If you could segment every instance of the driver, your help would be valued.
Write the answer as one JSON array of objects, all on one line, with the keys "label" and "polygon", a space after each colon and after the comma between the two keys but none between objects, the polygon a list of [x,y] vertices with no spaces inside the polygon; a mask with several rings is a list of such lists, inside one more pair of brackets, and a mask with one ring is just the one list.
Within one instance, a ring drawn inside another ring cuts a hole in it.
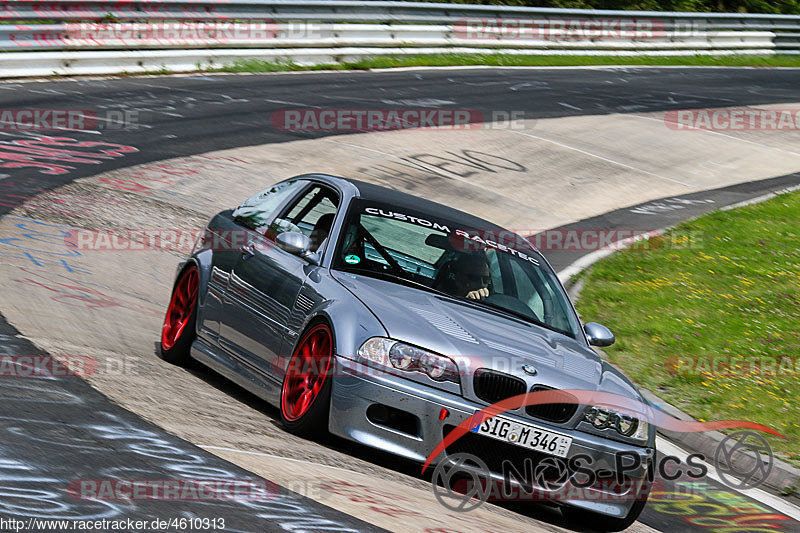
[{"label": "driver", "polygon": [[452,288],[451,292],[457,295],[471,299],[480,300],[488,297],[490,293],[488,286],[491,279],[489,265],[487,257],[482,253],[476,254],[467,254],[459,255],[454,266],[454,273],[452,279]]}]

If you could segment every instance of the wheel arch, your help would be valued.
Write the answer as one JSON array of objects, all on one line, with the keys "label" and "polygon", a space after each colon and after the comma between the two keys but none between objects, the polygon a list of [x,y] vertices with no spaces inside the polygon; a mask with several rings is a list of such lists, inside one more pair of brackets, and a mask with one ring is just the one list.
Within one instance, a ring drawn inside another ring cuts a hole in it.
[{"label": "wheel arch", "polygon": [[197,318],[195,324],[195,332],[199,333],[204,320],[204,309],[206,304],[208,293],[208,286],[211,270],[211,262],[210,251],[205,251],[191,256],[179,264],[176,270],[172,286],[173,292],[177,282],[186,270],[192,267],[196,267],[199,273],[197,303]]},{"label": "wheel arch", "polygon": [[304,322],[299,334],[292,344],[292,350],[294,350],[305,332],[314,324],[323,321],[330,327],[333,341],[333,355],[353,359],[362,343],[368,338],[375,336],[388,336],[387,331],[370,310],[361,302],[354,298],[348,301],[336,300],[328,300],[323,302],[309,313]]}]

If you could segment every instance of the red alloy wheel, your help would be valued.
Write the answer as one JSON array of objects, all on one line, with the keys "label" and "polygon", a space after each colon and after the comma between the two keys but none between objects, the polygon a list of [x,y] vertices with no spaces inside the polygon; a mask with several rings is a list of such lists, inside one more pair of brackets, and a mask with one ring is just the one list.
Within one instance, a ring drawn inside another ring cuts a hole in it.
[{"label": "red alloy wheel", "polygon": [[281,407],[284,417],[289,421],[296,421],[307,413],[322,390],[329,372],[332,359],[332,336],[327,324],[318,324],[308,331],[296,349],[289,363],[283,385],[281,397]]},{"label": "red alloy wheel", "polygon": [[192,267],[184,272],[176,285],[167,311],[162,330],[161,342],[163,350],[170,350],[176,343],[181,336],[194,308],[198,292],[198,283],[199,275],[196,267]]}]

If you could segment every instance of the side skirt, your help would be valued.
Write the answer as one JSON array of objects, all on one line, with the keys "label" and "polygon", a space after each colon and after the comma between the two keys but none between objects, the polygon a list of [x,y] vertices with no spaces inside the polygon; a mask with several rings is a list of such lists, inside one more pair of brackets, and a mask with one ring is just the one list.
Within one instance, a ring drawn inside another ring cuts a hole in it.
[{"label": "side skirt", "polygon": [[194,359],[266,401],[275,407],[280,405],[281,384],[275,381],[253,372],[247,367],[239,363],[229,354],[219,354],[221,348],[209,346],[199,338],[191,346],[191,355]]}]

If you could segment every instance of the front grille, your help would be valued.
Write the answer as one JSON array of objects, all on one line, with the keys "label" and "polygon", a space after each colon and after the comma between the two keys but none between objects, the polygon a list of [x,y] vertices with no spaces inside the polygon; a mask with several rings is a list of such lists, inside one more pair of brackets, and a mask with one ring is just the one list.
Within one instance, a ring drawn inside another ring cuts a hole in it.
[{"label": "front grille", "polygon": [[[448,456],[458,453],[465,453],[473,455],[485,462],[490,471],[496,474],[502,474],[513,471],[507,466],[504,473],[503,462],[507,460],[522,477],[522,480],[515,475],[511,477],[529,489],[533,485],[523,482],[524,479],[532,482],[536,479],[535,474],[536,468],[543,459],[552,456],[480,435],[472,432],[468,432],[445,449]],[[443,437],[447,436],[456,426],[446,425],[443,428]],[[531,460],[533,472],[526,471],[525,464],[526,457]],[[567,459],[562,459],[563,464],[569,471],[568,477],[572,476],[572,471],[568,469],[568,463]],[[548,475],[548,470],[543,474]],[[529,479],[533,473],[533,479]]]},{"label": "front grille", "polygon": [[[558,396],[563,397],[564,401],[569,403],[552,403],[526,406],[526,412],[529,416],[556,423],[564,423],[571,419],[578,407],[577,400],[570,394],[560,392]],[[555,389],[541,385],[535,385],[530,392],[535,392]]]},{"label": "front grille", "polygon": [[525,393],[526,385],[524,381],[520,379],[510,375],[486,369],[478,369],[475,373],[473,383],[475,393],[478,398],[488,403],[493,404],[508,398]]}]

